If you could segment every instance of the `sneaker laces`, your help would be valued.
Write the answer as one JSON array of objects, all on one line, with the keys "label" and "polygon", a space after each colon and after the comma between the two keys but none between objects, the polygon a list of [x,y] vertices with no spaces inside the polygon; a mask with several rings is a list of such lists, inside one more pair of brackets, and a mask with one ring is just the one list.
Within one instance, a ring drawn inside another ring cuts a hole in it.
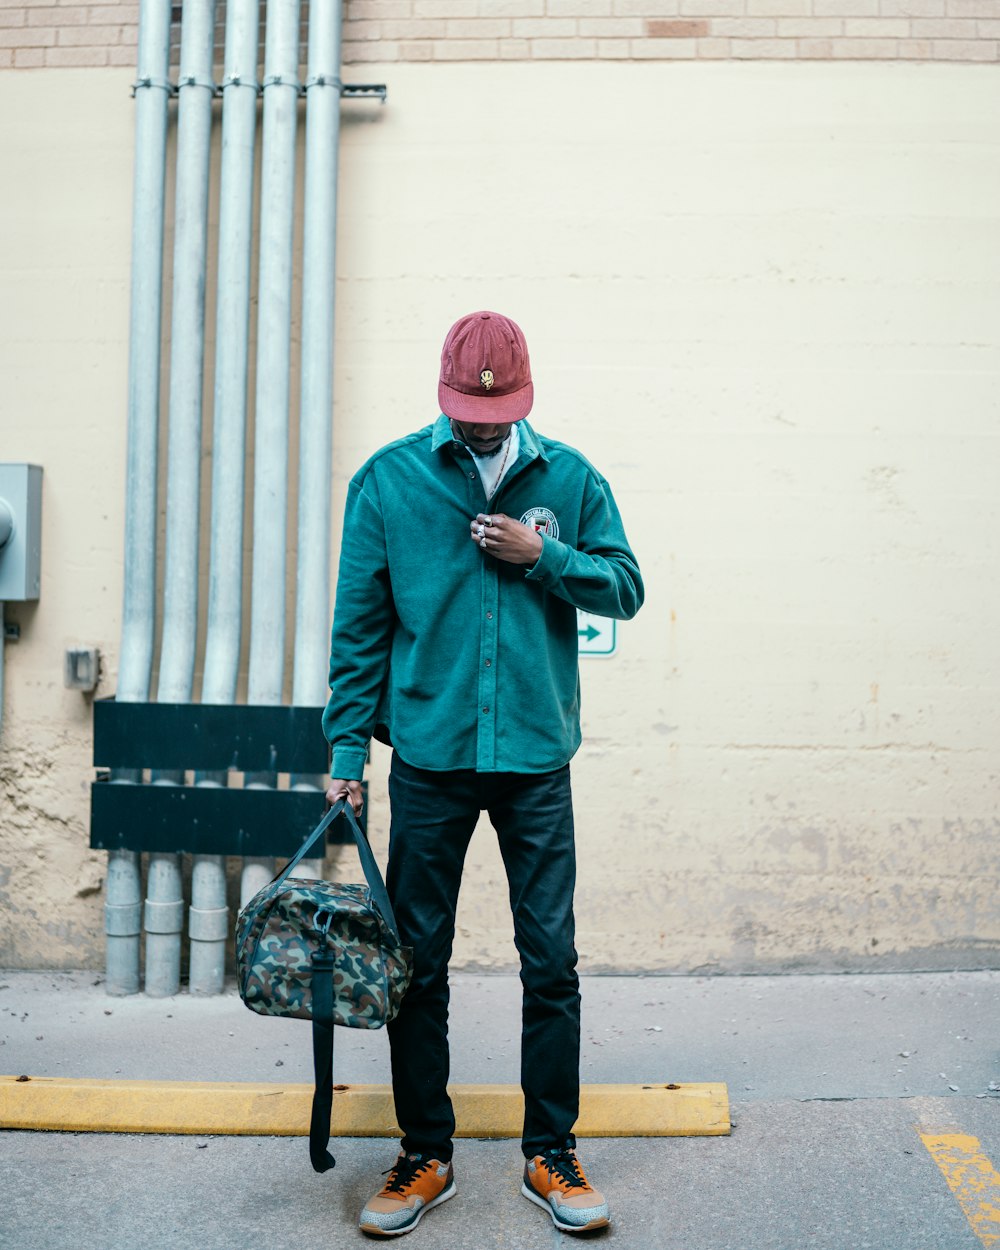
[{"label": "sneaker laces", "polygon": [[419,1154],[401,1156],[394,1166],[381,1174],[389,1175],[391,1179],[383,1187],[382,1193],[403,1193],[423,1171],[431,1166],[432,1161]]},{"label": "sneaker laces", "polygon": [[541,1156],[550,1172],[555,1173],[561,1181],[569,1187],[591,1191],[592,1188],[587,1181],[574,1152],[567,1147],[561,1147],[542,1152]]}]

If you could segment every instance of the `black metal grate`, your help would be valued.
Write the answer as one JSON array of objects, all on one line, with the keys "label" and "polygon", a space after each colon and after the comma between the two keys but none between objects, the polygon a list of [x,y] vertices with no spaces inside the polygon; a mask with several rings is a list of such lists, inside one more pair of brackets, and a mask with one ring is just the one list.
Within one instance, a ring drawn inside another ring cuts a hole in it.
[{"label": "black metal grate", "polygon": [[[327,802],[321,789],[258,788],[224,785],[121,783],[111,780],[114,771],[166,770],[183,773],[269,773],[289,781],[293,775],[325,776],[330,755],[321,731],[322,707],[125,703],[109,699],[94,703],[94,763],[102,770],[91,791],[91,846],[97,849],[288,857],[294,853],[322,817]],[[344,831],[337,823],[328,836],[331,841],[344,838]]]}]

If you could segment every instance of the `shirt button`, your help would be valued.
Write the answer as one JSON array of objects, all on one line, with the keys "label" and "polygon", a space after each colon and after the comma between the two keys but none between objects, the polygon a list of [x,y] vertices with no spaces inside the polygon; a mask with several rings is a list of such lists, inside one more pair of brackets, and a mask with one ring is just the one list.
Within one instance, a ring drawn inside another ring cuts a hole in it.
[{"label": "shirt button", "polygon": [[483,712],[484,714],[488,714],[489,710],[489,706],[484,706],[483,708]]},{"label": "shirt button", "polygon": [[493,614],[490,610],[486,613],[486,617],[489,621],[493,619]]},{"label": "shirt button", "polygon": [[470,480],[475,480],[476,476],[475,472],[470,472],[469,475]]},{"label": "shirt button", "polygon": [[491,667],[491,661],[492,660],[488,659],[484,662],[486,667]]}]

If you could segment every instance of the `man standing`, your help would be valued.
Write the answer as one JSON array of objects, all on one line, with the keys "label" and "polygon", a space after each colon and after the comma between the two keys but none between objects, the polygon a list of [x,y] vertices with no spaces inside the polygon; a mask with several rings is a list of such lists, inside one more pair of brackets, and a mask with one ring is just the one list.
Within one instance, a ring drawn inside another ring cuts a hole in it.
[{"label": "man standing", "polygon": [[329,701],[323,725],[333,750],[330,802],[347,794],[360,812],[363,769],[372,735],[394,747],[389,784],[391,827],[386,881],[402,940],[414,948],[414,980],[389,1031],[394,1097],[403,1146],[386,1184],[361,1211],[360,1228],[371,1235],[394,1236],[410,1231],[426,1211],[453,1196],[452,1139],[456,1125],[446,1086],[449,1074],[447,977],[464,856],[481,811],[490,813],[507,874],[523,988],[522,1083],[525,1098],[523,1195],[547,1210],[558,1228],[574,1233],[605,1226],[610,1218],[606,1200],[587,1181],[574,1150],[579,1097],[580,1004],[574,938],[575,847],[568,762],[580,744],[577,609],[627,620],[641,607],[644,587],[609,486],[578,451],[533,431],[525,420],[534,399],[527,345],[518,325],[496,312],[476,312],[459,320],[448,333],[442,353],[437,422],[380,449],[355,475],[349,487],[332,637]]}]

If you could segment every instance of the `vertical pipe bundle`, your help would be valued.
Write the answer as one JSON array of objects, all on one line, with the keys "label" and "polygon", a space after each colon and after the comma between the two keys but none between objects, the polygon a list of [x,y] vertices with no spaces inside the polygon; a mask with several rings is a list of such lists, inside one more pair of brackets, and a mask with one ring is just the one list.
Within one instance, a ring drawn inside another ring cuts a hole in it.
[{"label": "vertical pipe bundle", "polygon": [[[241,641],[244,573],[243,544],[257,95],[264,95],[254,436],[253,537],[248,702],[280,705],[285,681],[286,570],[296,132],[299,98],[300,0],[269,0],[263,84],[256,83],[261,0],[229,0],[226,13],[207,631],[202,702],[230,706],[236,699]],[[215,0],[185,0],[182,13],[170,363],[165,563],[157,700],[183,704],[193,699],[197,635],[203,385],[215,15]],[[336,212],[338,172],[342,0],[311,5],[307,78],[300,442],[293,702],[319,706],[325,699],[328,644]],[[167,0],[143,0],[140,17],[128,412],[129,423],[124,602],[118,700],[149,701],[156,615],[157,464],[164,216],[171,8]],[[179,854],[150,854],[145,912],[147,994],[164,997],[179,990],[183,903]],[[194,858],[190,918],[192,993],[218,993],[222,989],[228,926],[224,856],[199,854]],[[135,993],[139,988],[140,873],[137,853],[110,854],[106,912],[109,993]],[[273,873],[272,860],[245,860],[241,896],[248,899]],[[198,785],[226,786],[226,772],[202,772]],[[153,784],[183,784],[183,773],[159,770]],[[291,784],[316,791],[324,778],[296,774]],[[248,786],[274,786],[278,778],[271,772],[246,777]],[[117,769],[113,782],[141,784],[140,771]]]}]

